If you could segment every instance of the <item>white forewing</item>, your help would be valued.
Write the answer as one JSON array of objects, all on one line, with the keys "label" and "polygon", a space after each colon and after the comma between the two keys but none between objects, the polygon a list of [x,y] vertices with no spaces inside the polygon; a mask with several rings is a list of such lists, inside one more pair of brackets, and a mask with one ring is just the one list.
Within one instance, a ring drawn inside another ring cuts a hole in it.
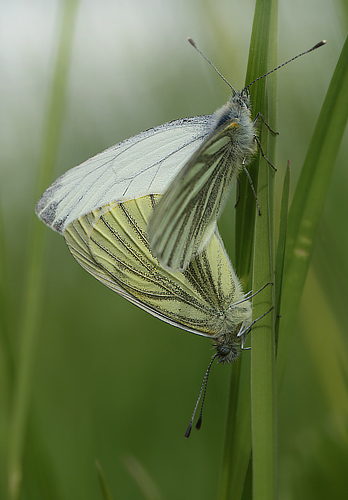
[{"label": "white forewing", "polygon": [[152,194],[163,194],[168,186],[175,176],[208,135],[211,127],[211,115],[203,115],[169,122],[141,133],[117,144],[89,159],[78,166],[71,169],[61,176],[43,193],[36,206],[36,212],[40,219],[53,229],[62,233],[70,223],[100,207],[112,202],[121,202]]}]

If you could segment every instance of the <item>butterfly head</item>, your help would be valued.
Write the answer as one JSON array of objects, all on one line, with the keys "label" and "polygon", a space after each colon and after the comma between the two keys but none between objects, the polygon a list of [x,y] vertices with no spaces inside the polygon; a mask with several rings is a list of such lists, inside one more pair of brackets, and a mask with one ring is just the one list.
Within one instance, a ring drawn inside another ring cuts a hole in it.
[{"label": "butterfly head", "polygon": [[249,93],[241,92],[237,92],[231,96],[228,102],[216,111],[212,116],[213,123],[212,124],[212,129],[214,130],[225,123],[232,120],[236,120],[240,121],[243,117],[247,118],[250,114],[250,102]]},{"label": "butterfly head", "polygon": [[252,320],[251,306],[249,301],[245,301],[234,308],[228,309],[223,320],[220,325],[220,331],[214,338],[214,346],[216,350],[219,363],[232,363],[238,356],[243,346],[246,335],[249,331]]},{"label": "butterfly head", "polygon": [[236,93],[231,99],[232,100],[238,104],[242,108],[250,109],[250,94],[248,88],[246,88],[241,91]]},{"label": "butterfly head", "polygon": [[213,347],[216,349],[216,355],[218,363],[226,364],[232,362],[239,356],[241,348],[241,339],[235,335],[227,334],[221,334],[214,339]]}]

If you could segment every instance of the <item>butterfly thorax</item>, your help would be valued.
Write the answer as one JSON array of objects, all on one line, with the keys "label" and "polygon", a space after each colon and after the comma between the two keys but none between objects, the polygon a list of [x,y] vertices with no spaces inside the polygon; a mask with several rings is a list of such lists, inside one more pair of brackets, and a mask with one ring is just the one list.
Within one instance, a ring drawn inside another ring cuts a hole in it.
[{"label": "butterfly thorax", "polygon": [[227,122],[233,120],[240,122],[244,125],[248,123],[252,124],[251,115],[250,104],[249,97],[245,96],[246,95],[240,93],[236,93],[236,95],[230,97],[229,101],[220,108],[215,111],[212,116],[212,124],[215,129]]},{"label": "butterfly thorax", "polygon": [[222,134],[230,135],[233,145],[233,149],[234,155],[238,154],[238,158],[235,158],[235,161],[247,164],[250,158],[256,150],[256,144],[255,140],[256,132],[255,126],[251,118],[251,113],[249,96],[242,93],[236,93],[227,103],[216,111],[212,116],[212,130],[217,134],[221,131]]}]

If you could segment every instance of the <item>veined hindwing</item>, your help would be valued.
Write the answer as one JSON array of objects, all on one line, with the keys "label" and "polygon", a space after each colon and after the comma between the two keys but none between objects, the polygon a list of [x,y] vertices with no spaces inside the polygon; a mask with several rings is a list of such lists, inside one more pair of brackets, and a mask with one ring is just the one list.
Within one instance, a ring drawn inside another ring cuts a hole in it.
[{"label": "veined hindwing", "polygon": [[[160,196],[155,194],[122,203],[111,203],[80,218],[69,225],[63,234],[70,250],[77,261],[91,274],[107,286],[146,311],[167,322],[197,334],[208,336],[214,336],[233,328],[233,304],[243,299],[243,293],[239,282],[234,272],[217,231],[201,254],[195,258],[185,272],[172,272],[162,268],[151,252],[146,233],[148,220]],[[236,313],[236,323],[250,318],[240,318]],[[249,305],[246,316],[251,316]]]}]

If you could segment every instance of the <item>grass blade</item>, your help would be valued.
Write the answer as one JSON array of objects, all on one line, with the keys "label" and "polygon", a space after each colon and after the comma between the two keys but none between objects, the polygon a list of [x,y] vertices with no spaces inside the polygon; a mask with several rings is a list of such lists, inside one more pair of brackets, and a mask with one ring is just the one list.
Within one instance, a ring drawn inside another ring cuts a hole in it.
[{"label": "grass blade", "polygon": [[[24,293],[20,332],[20,351],[18,355],[11,424],[9,438],[8,491],[9,499],[13,500],[19,497],[22,475],[21,466],[31,390],[35,354],[39,328],[39,321],[43,292],[44,233],[44,229],[39,221],[34,218],[28,257],[26,283]],[[41,153],[40,164],[36,193],[36,199],[43,191],[49,182],[55,162],[63,119],[65,96],[72,41],[74,30],[78,4],[78,0],[71,1],[65,0],[60,36],[60,42],[52,88],[51,99],[46,118],[45,134]]]},{"label": "grass blade", "polygon": [[[245,353],[238,362],[232,368],[224,453],[219,495],[219,499],[237,499],[242,497],[247,472],[250,458],[251,441],[250,374],[250,357]],[[246,82],[249,83],[267,71],[270,65],[274,64],[277,30],[277,2],[261,2],[256,3]],[[242,281],[244,289],[250,288],[251,264],[253,249],[253,240],[256,209],[255,199],[246,176],[241,176],[240,193],[240,199],[236,212],[236,270]],[[264,101],[266,80],[262,80],[250,88],[254,112],[262,112],[267,120],[268,111]],[[255,187],[257,186],[258,158],[248,168]],[[268,59],[269,49],[273,47],[272,62]],[[268,176],[269,167],[262,162],[262,167]],[[266,207],[264,218],[268,218]],[[276,123],[272,121],[272,127],[276,127]],[[272,119],[275,118],[274,107]],[[268,147],[264,149],[269,154]],[[251,490],[248,483],[246,488]]]},{"label": "grass blade", "polygon": [[348,37],[343,48],[322,107],[290,209],[288,220],[288,231],[285,258],[281,316],[281,335],[279,339],[278,358],[278,382],[281,383],[292,338],[297,312],[306,278],[311,257],[317,228],[324,205],[330,178],[346,124],[348,115]]},{"label": "grass blade", "polygon": [[[253,298],[253,319],[264,316],[255,326],[252,331],[251,350],[251,399],[252,431],[252,462],[253,500],[271,500],[277,497],[277,439],[275,363],[275,341],[273,311],[269,314],[263,315],[274,306],[274,290],[271,285]],[[258,173],[258,187],[257,194],[263,215],[256,217],[255,232],[254,238],[253,291],[257,291],[267,283],[274,282],[275,249],[275,225],[274,170],[262,159]],[[262,108],[265,119],[275,130],[277,126],[277,79],[275,73],[274,78],[269,78],[267,95],[265,92],[266,80],[261,80],[264,84],[264,94],[265,103]],[[277,63],[277,23],[278,7],[276,1],[270,6],[269,17],[270,30],[268,50],[268,67],[275,67]],[[261,138],[262,145],[270,161],[274,164],[275,156],[276,136],[263,126]]]},{"label": "grass blade", "polygon": [[110,490],[107,484],[105,476],[102,468],[99,462],[97,460],[96,462],[96,466],[99,480],[104,500],[113,500],[113,498]]},{"label": "grass blade", "polygon": [[163,496],[158,487],[140,461],[132,455],[129,454],[124,457],[124,462],[129,473],[132,477],[139,488],[143,498],[146,500],[163,500]]},{"label": "grass blade", "polygon": [[285,253],[287,229],[288,209],[290,185],[290,164],[288,164],[284,180],[279,225],[279,232],[277,249],[275,273],[275,334],[276,344],[278,338],[280,317],[281,295],[282,290],[283,276]]}]

